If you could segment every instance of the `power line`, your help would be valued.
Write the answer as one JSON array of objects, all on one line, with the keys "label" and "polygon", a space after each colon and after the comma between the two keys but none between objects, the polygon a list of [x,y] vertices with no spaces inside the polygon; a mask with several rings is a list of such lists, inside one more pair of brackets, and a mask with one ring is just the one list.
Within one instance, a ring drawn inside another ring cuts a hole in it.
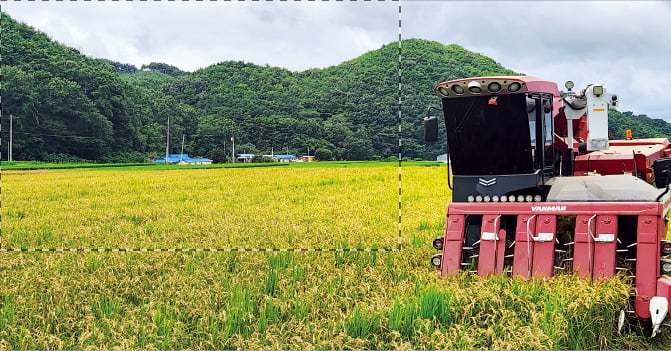
[{"label": "power line", "polygon": [[19,132],[15,131],[12,133],[17,134],[31,135],[38,136],[61,137],[68,138],[89,139],[95,139],[104,140],[103,138],[99,137],[78,136],[72,135],[66,135],[46,134],[37,133],[23,132]]}]

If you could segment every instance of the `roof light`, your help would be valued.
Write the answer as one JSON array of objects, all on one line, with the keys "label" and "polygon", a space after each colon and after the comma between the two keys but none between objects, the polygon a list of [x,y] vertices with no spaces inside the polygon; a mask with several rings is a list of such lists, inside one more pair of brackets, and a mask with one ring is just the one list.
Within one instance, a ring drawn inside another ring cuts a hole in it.
[{"label": "roof light", "polygon": [[460,95],[464,93],[465,91],[463,87],[457,84],[453,85],[452,85],[451,89],[455,94]]},{"label": "roof light", "polygon": [[475,197],[473,195],[469,195],[467,198],[468,203],[469,202],[473,202],[475,201]]},{"label": "roof light", "polygon": [[533,196],[531,195],[526,195],[525,197],[525,201],[528,202],[532,202],[533,200]]},{"label": "roof light", "polygon": [[664,256],[671,255],[671,241],[662,241],[661,244],[661,255]]},{"label": "roof light", "polygon": [[491,201],[491,197],[489,195],[485,195],[483,199],[485,203],[486,202],[490,202]]},{"label": "roof light", "polygon": [[525,198],[524,195],[518,195],[517,198],[517,202],[524,202]]},{"label": "roof light", "polygon": [[436,250],[442,250],[443,248],[443,243],[444,238],[443,237],[439,237],[435,239],[434,240],[432,244],[433,246]]},{"label": "roof light", "polygon": [[543,201],[542,200],[542,196],[540,195],[535,195],[534,197],[534,201],[537,202]]},{"label": "roof light", "polygon": [[442,255],[440,254],[435,254],[431,259],[431,264],[437,268],[440,267],[442,259]]},{"label": "roof light", "polygon": [[483,198],[481,195],[477,195],[475,198],[476,202],[482,202]]},{"label": "roof light", "polygon": [[572,90],[574,86],[574,82],[569,80],[570,81],[565,82],[565,87],[570,91]]},{"label": "roof light", "polygon": [[596,86],[593,86],[593,94],[597,96],[599,96],[603,94],[604,92],[604,90],[603,86],[598,85],[594,85]]},{"label": "roof light", "polygon": [[471,93],[476,94],[478,94],[482,92],[482,89],[479,82],[475,81],[471,81],[468,85],[468,89]]},{"label": "roof light", "polygon": [[513,82],[508,86],[507,90],[512,93],[519,91],[521,88],[521,84],[518,82]]},{"label": "roof light", "polygon": [[487,89],[491,92],[497,92],[501,90],[501,84],[497,82],[491,82],[490,84],[489,82]]},{"label": "roof light", "polygon": [[516,198],[514,195],[509,195],[508,197],[508,201],[511,202],[515,202]]},{"label": "roof light", "polygon": [[666,261],[662,261],[661,266],[661,273],[666,275],[671,274],[671,261],[670,261],[664,260]]},{"label": "roof light", "polygon": [[499,198],[500,199],[498,195],[494,195],[493,197],[492,195],[492,201],[495,202],[499,202]]},{"label": "roof light", "polygon": [[503,195],[500,197],[500,201],[503,202],[507,202],[508,198],[507,196]]},{"label": "roof light", "polygon": [[447,97],[449,94],[449,92],[446,86],[440,86],[438,89],[440,95],[442,95],[442,97]]}]

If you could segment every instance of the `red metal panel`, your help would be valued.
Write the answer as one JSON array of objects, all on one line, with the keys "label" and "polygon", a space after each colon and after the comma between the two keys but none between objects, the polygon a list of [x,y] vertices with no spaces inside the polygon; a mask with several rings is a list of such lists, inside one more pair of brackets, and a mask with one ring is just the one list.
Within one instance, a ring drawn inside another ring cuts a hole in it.
[{"label": "red metal panel", "polygon": [[456,202],[450,204],[450,215],[455,214],[478,214],[527,215],[538,214],[567,215],[588,215],[590,216],[595,214],[604,215],[610,214],[615,215],[649,215],[658,216],[660,212],[660,203],[654,202],[571,202],[515,203],[476,203]]},{"label": "red metal panel", "polygon": [[503,259],[504,251],[500,250],[500,242],[505,243],[505,235],[502,239],[500,236],[500,215],[484,215],[482,219],[481,235],[480,239],[478,265],[478,275],[485,277],[491,274],[499,274],[502,270],[502,261],[499,269],[497,256],[501,256]]},{"label": "red metal panel", "polygon": [[655,296],[657,296],[666,297],[669,302],[671,302],[671,277],[667,276],[661,276],[657,281],[657,291]]},{"label": "red metal panel", "polygon": [[594,244],[590,233],[595,233],[596,223],[596,217],[588,215],[580,215],[576,217],[575,239],[573,259],[573,271],[577,273],[578,276],[585,278],[591,278],[592,276],[594,257]]},{"label": "red metal panel", "polygon": [[520,215],[517,219],[515,243],[514,252],[512,272],[513,274],[527,278],[531,276],[532,263],[534,244],[533,239],[527,230],[532,234],[535,233],[536,223],[536,216],[532,215]]},{"label": "red metal panel", "polygon": [[535,241],[533,256],[533,262],[532,275],[547,277],[551,277],[554,272],[554,256],[556,233],[556,215],[539,215],[536,226]]},{"label": "red metal panel", "polygon": [[595,236],[594,255],[593,277],[611,277],[615,274],[616,268],[617,232],[617,216],[613,215],[599,215],[597,220]]},{"label": "red metal panel", "polygon": [[460,270],[462,257],[464,236],[465,220],[465,215],[448,215],[447,219],[446,232],[444,240],[441,269],[441,276],[444,277],[450,274],[455,274]]},{"label": "red metal panel", "polygon": [[496,274],[501,274],[504,270],[504,263],[507,235],[506,231],[503,229],[498,229],[499,240],[497,241],[496,262]]},{"label": "red metal panel", "polygon": [[635,309],[636,313],[639,318],[647,319],[651,317],[649,310],[649,301],[657,292],[657,280],[660,274],[660,254],[659,241],[655,240],[659,226],[657,217],[647,216],[639,216],[638,223],[636,274],[636,288],[637,294],[635,304]]}]

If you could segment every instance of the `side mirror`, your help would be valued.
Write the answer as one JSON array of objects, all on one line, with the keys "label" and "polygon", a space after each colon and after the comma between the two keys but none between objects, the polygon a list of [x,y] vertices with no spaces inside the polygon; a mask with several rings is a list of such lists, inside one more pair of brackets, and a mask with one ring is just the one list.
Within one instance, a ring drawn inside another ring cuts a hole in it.
[{"label": "side mirror", "polygon": [[665,188],[667,185],[669,180],[671,180],[671,158],[661,158],[663,159],[658,159],[653,162],[653,167],[655,182],[657,188]]},{"label": "side mirror", "polygon": [[436,142],[438,139],[438,119],[433,116],[429,117],[424,117],[424,138],[426,142]]}]

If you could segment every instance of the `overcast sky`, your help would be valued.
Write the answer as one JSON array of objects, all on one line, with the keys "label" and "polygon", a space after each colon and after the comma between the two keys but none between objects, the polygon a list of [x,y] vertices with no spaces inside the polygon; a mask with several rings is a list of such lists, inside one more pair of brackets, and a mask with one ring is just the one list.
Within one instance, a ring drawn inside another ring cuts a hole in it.
[{"label": "overcast sky", "polygon": [[[8,2],[2,4],[2,11],[46,33],[54,40],[76,48],[88,56],[106,58],[139,66],[153,62],[163,62],[191,71],[227,60],[237,60],[282,67],[296,71],[335,65],[398,40],[398,5],[402,6],[402,38],[418,38],[434,40],[446,44],[456,43],[469,50],[483,54],[515,71],[555,81],[562,86],[564,81],[573,80],[581,88],[590,83],[605,83],[608,91],[618,94],[621,104],[620,109],[671,121],[671,98],[667,92],[671,84],[671,28],[667,23],[671,16],[671,2],[659,1],[511,1],[405,1],[400,2],[321,2],[236,2],[73,2]],[[429,88],[439,82],[426,82]]]}]

